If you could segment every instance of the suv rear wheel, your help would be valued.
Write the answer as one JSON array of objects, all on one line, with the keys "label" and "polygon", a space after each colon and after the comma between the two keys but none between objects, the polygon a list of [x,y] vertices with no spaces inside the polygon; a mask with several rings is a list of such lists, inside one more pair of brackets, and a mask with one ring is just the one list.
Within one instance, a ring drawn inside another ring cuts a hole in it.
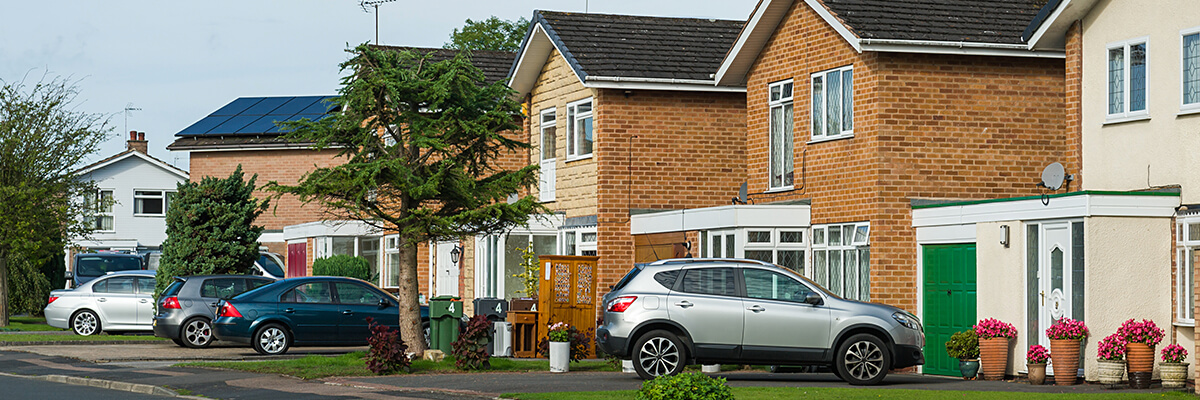
[{"label": "suv rear wheel", "polygon": [[891,364],[890,356],[879,338],[869,334],[856,334],[841,344],[836,355],[834,367],[841,378],[852,385],[875,385],[882,381],[886,375]]},{"label": "suv rear wheel", "polygon": [[665,376],[678,374],[683,370],[686,364],[686,351],[681,340],[673,333],[663,330],[655,330],[641,336],[635,346],[632,356],[635,370],[642,379],[652,379],[659,376]]}]

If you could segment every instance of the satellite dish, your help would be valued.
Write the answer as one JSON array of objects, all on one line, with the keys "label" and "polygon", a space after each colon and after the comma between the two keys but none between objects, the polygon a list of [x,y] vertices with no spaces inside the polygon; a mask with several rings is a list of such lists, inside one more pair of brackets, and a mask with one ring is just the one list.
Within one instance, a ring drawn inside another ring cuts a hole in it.
[{"label": "satellite dish", "polygon": [[1051,190],[1057,190],[1061,188],[1064,182],[1065,174],[1065,169],[1061,163],[1054,162],[1043,169],[1041,185],[1050,189]]},{"label": "satellite dish", "polygon": [[740,186],[739,190],[738,199],[741,204],[746,204],[748,195],[747,183],[743,182]]}]

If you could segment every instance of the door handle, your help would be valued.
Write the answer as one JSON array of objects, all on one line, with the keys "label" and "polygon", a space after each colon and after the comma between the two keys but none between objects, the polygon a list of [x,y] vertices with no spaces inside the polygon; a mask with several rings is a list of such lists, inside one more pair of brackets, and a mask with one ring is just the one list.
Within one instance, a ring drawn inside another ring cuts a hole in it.
[{"label": "door handle", "polygon": [[349,310],[345,310],[341,313],[344,315],[353,315],[354,313],[353,311]]},{"label": "door handle", "polygon": [[105,302],[108,300],[105,298],[100,298],[96,301],[101,302]]},{"label": "door handle", "polygon": [[694,304],[688,301],[687,302],[686,300],[675,303],[675,305],[685,309],[694,306]]},{"label": "door handle", "polygon": [[946,291],[947,295],[952,295],[952,290],[948,289]]},{"label": "door handle", "polygon": [[288,308],[284,310],[284,312],[289,314],[294,313],[294,309],[292,308]]},{"label": "door handle", "polygon": [[755,305],[746,309],[754,312],[757,313],[758,313],[766,310],[762,307],[758,305]]},{"label": "door handle", "polygon": [[146,303],[149,301],[145,299],[142,299],[138,302],[142,303]]},{"label": "door handle", "polygon": [[1043,306],[1045,305],[1045,301],[1044,297],[1045,297],[1044,291],[1042,291],[1039,293],[1041,301],[1041,305]]}]

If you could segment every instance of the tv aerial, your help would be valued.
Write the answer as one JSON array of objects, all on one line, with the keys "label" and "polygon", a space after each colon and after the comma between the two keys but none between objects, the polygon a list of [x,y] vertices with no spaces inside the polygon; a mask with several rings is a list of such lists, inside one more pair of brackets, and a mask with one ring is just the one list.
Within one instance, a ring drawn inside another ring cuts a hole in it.
[{"label": "tv aerial", "polygon": [[[1066,173],[1065,167],[1061,163],[1055,162],[1045,167],[1041,176],[1041,180],[1036,186],[1048,189],[1051,191],[1056,191],[1065,187],[1069,188],[1070,182],[1074,181],[1074,176]],[[1041,197],[1043,204],[1048,206],[1049,200],[1049,193],[1043,193]]]},{"label": "tv aerial", "polygon": [[359,4],[363,11],[369,13],[373,11],[367,7],[373,7],[373,10],[376,17],[375,25],[376,37],[375,39],[376,45],[379,45],[379,6],[385,3],[396,1],[397,0],[360,0]]}]

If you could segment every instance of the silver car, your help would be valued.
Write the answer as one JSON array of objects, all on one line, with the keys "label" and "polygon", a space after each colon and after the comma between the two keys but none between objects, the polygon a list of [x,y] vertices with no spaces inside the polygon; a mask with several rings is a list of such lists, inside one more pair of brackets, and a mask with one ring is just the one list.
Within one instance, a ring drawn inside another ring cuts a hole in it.
[{"label": "silver car", "polygon": [[155,287],[155,271],[135,270],[115,272],[96,278],[70,290],[55,290],[51,292],[48,305],[43,309],[47,324],[54,327],[73,330],[77,335],[88,336],[102,332],[131,331],[151,331],[154,314],[153,296]]},{"label": "silver car", "polygon": [[828,366],[840,378],[854,385],[879,384],[891,369],[924,364],[924,332],[919,320],[911,314],[896,307],[844,299],[786,268],[758,261],[730,259],[673,259],[636,266],[605,295],[603,322],[596,332],[597,345],[604,352],[632,360],[637,373],[644,379],[680,373],[688,363],[721,364]]}]

